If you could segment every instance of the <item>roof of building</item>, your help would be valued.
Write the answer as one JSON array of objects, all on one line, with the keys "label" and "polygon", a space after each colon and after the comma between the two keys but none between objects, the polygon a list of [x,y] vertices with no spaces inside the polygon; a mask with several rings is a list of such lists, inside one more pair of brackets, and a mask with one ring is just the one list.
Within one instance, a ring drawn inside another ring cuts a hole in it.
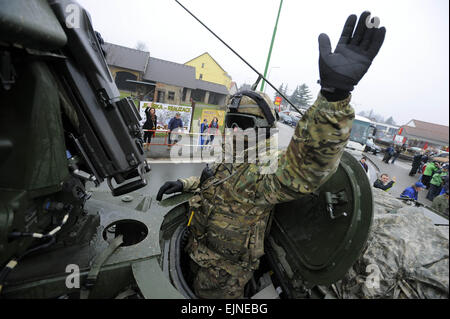
[{"label": "roof of building", "polygon": [[171,85],[193,89],[198,89],[226,95],[230,94],[228,89],[223,85],[201,80],[195,79],[195,68],[191,66],[151,57],[149,52],[139,50],[110,43],[105,43],[104,48],[107,54],[106,58],[108,65],[141,72],[143,73],[143,80],[163,83]]},{"label": "roof of building", "polygon": [[105,42],[103,47],[107,54],[106,56],[106,60],[108,64],[114,66],[137,71],[143,72],[145,71],[150,53],[148,52],[122,46],[110,43]]},{"label": "roof of building", "polygon": [[196,82],[196,88],[199,89],[216,93],[225,95],[229,95],[230,94],[228,90],[224,85],[206,81],[202,80],[195,80]]},{"label": "roof of building", "polygon": [[156,58],[150,57],[147,68],[143,77],[143,79],[167,84],[177,86],[195,89],[197,85],[195,81],[195,68],[190,66],[185,65]]},{"label": "roof of building", "polygon": [[447,143],[449,142],[449,127],[447,126],[431,123],[413,119],[406,124],[402,126],[406,134],[415,136]]}]

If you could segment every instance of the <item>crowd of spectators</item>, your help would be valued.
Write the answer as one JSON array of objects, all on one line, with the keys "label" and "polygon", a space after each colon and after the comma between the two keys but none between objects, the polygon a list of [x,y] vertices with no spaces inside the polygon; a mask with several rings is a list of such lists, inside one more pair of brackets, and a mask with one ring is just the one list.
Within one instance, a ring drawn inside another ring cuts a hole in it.
[{"label": "crowd of spectators", "polygon": [[[440,212],[448,215],[449,184],[449,179],[448,172],[449,164],[440,162],[432,159],[429,152],[422,152],[415,155],[413,159],[409,176],[415,176],[419,171],[420,175],[416,182],[402,191],[400,195],[401,198],[408,198],[417,201],[419,192],[423,190],[427,190],[426,198],[432,202],[432,208]],[[374,182],[373,187],[386,191],[392,188],[396,181],[394,176],[391,180],[388,174],[382,173],[378,179]],[[404,149],[404,145],[395,147],[392,145],[387,148],[383,158],[383,162],[388,164],[392,157],[391,163],[394,163]],[[360,162],[363,167],[366,159],[365,156]]]}]

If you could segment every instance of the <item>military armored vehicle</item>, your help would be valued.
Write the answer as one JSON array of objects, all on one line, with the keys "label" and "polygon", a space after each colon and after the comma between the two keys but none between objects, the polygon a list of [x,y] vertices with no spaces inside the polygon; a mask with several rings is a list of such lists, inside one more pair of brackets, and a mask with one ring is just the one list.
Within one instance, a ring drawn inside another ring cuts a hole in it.
[{"label": "military armored vehicle", "polygon": [[[178,194],[157,203],[155,198],[160,185],[166,180],[200,174],[205,164],[152,164],[151,171],[144,157],[139,114],[130,100],[121,98],[105,62],[101,36],[93,30],[89,14],[75,2],[67,0],[8,1],[0,0],[0,57],[1,61],[0,110],[0,298],[196,298],[191,289],[186,255],[183,250],[188,230],[187,223],[188,201],[191,194]],[[329,295],[325,288],[343,279],[364,251],[373,219],[373,195],[367,176],[357,161],[349,153],[344,153],[338,171],[316,192],[296,201],[276,206],[272,214],[260,268],[246,287],[246,298],[322,298]]]}]

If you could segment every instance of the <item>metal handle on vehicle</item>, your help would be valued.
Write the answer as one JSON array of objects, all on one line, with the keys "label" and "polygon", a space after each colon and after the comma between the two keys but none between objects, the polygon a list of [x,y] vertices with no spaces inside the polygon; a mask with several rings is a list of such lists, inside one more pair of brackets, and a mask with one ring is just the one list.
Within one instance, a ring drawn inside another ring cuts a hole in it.
[{"label": "metal handle on vehicle", "polygon": [[113,196],[118,196],[123,195],[141,188],[146,186],[147,184],[147,180],[143,177],[144,171],[143,173],[144,169],[147,173],[147,167],[146,162],[143,162],[137,169],[137,171],[139,175],[140,179],[138,180],[132,181],[126,184],[116,188],[112,185],[112,177],[108,177],[107,181],[108,185],[111,190]]}]

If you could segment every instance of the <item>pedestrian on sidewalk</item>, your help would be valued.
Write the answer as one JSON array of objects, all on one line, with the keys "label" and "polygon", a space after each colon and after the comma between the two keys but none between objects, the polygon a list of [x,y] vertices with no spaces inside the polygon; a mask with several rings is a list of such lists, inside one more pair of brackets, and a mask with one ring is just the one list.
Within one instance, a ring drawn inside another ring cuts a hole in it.
[{"label": "pedestrian on sidewalk", "polygon": [[360,161],[361,166],[363,167],[366,172],[367,174],[368,172],[368,166],[366,162],[367,158],[364,156],[363,156]]},{"label": "pedestrian on sidewalk", "polygon": [[146,120],[143,126],[144,132],[144,149],[148,150],[149,152],[150,148],[151,139],[154,135],[155,137],[155,133],[157,122],[157,116],[155,113],[155,108],[153,107],[148,108],[148,106],[145,110]]},{"label": "pedestrian on sidewalk", "polygon": [[449,191],[447,190],[446,192],[434,198],[433,202],[431,207],[437,211],[446,215],[449,216]]},{"label": "pedestrian on sidewalk", "polygon": [[420,167],[421,161],[423,156],[423,152],[419,152],[421,153],[416,154],[413,158],[411,171],[409,172],[409,176],[414,176],[417,172]]},{"label": "pedestrian on sidewalk", "polygon": [[428,190],[430,186],[430,182],[433,176],[437,171],[439,168],[439,164],[435,161],[428,163],[422,176],[421,182],[425,185]]},{"label": "pedestrian on sidewalk", "polygon": [[205,145],[206,145],[213,142],[215,135],[217,135],[217,134],[219,130],[218,118],[216,117],[215,116],[209,125],[208,131],[209,135],[209,139],[207,140]]},{"label": "pedestrian on sidewalk", "polygon": [[394,153],[394,148],[392,143],[385,151],[385,154],[383,160],[386,164],[389,164],[389,160],[390,160]]},{"label": "pedestrian on sidewalk", "polygon": [[390,182],[388,174],[384,173],[383,173],[380,178],[375,181],[373,185],[373,187],[381,189],[385,191],[389,190],[394,185],[396,181],[396,177],[394,176]]},{"label": "pedestrian on sidewalk", "polygon": [[[169,122],[168,126],[169,132],[168,139],[169,149],[171,145],[172,147],[172,138],[171,140],[172,135],[172,131],[177,130],[175,129],[181,128],[183,127],[183,123],[181,119],[181,115],[178,111],[175,116]],[[175,143],[179,140],[175,139],[174,143]]]},{"label": "pedestrian on sidewalk", "polygon": [[420,182],[416,182],[415,184],[407,188],[401,193],[400,197],[405,198],[409,198],[413,199],[417,201],[418,199],[418,192],[423,189],[425,188],[425,186],[424,184]]},{"label": "pedestrian on sidewalk", "polygon": [[200,141],[201,149],[207,140],[207,136],[208,126],[209,128],[208,122],[206,118],[205,117],[201,125],[200,126]]},{"label": "pedestrian on sidewalk", "polygon": [[[447,174],[443,179],[443,184],[442,189],[439,195],[441,195],[447,192],[448,194],[449,188],[449,175]],[[447,170],[448,168],[448,163],[447,165]]]},{"label": "pedestrian on sidewalk", "polygon": [[404,143],[402,146],[398,146],[398,144],[395,148],[395,150],[392,161],[391,160],[391,164],[393,164],[401,154],[403,152],[406,150],[406,147]]}]

